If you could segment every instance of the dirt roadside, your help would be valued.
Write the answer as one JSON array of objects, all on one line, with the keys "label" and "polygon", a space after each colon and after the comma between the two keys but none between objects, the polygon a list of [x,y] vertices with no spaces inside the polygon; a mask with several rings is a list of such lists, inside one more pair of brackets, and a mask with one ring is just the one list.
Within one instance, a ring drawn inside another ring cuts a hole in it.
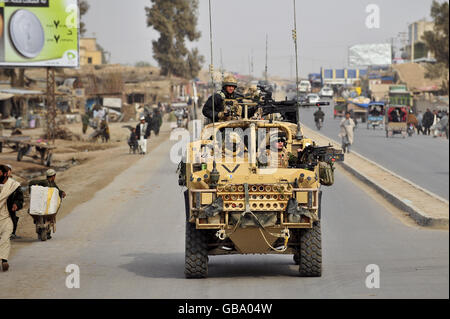
[{"label": "dirt roadside", "polygon": [[[129,131],[125,126],[135,126],[137,123],[111,123],[110,127],[111,141],[107,143],[95,143],[84,141],[69,141],[57,140],[55,144],[57,148],[54,155],[52,167],[58,171],[56,181],[59,187],[67,193],[57,217],[58,221],[72,212],[75,207],[92,199],[97,192],[104,188],[113,181],[115,177],[141,159],[142,155],[130,154],[127,142]],[[0,156],[0,163],[13,165],[13,177],[25,187],[31,179],[43,179],[47,167],[40,165],[38,161],[28,158],[20,162],[16,161],[17,153],[7,149]],[[18,213],[19,221],[17,234],[22,239],[12,240],[11,257],[19,249],[37,240],[35,229],[32,218],[28,215],[29,195],[26,191],[25,196],[24,208]],[[148,145],[149,152],[157,147],[170,137],[171,123],[165,122],[162,127],[159,136],[152,135]],[[81,136],[81,123],[63,126],[72,132]],[[43,133],[39,130],[23,131],[23,133],[34,138]],[[56,224],[56,236],[59,229]]]},{"label": "dirt roadside", "polygon": [[[425,219],[430,220],[429,226],[448,230],[449,208],[448,202],[443,201],[420,188],[393,174],[375,163],[360,156],[354,153],[350,153],[345,155],[345,164],[368,180],[396,198],[401,202],[413,208]],[[303,126],[303,129],[306,136],[315,140],[321,145],[326,145],[331,144],[338,148],[342,148],[338,143],[318,133],[307,127]],[[412,217],[417,220],[416,217]]]}]

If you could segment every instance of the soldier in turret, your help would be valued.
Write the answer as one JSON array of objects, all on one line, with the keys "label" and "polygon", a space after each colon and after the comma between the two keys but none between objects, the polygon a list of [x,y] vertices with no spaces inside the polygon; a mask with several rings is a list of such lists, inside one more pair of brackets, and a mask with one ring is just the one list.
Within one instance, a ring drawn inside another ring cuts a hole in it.
[{"label": "soldier in turret", "polygon": [[[225,77],[222,86],[222,90],[218,92],[209,98],[203,108],[203,115],[212,122],[214,117],[215,121],[221,122],[225,121],[242,119],[244,115],[243,107],[239,105],[242,101],[244,97],[235,91],[238,86],[238,82],[234,76],[230,75]],[[252,117],[256,111],[256,108],[248,107],[248,117]],[[213,97],[214,99],[214,114],[213,111]]]}]

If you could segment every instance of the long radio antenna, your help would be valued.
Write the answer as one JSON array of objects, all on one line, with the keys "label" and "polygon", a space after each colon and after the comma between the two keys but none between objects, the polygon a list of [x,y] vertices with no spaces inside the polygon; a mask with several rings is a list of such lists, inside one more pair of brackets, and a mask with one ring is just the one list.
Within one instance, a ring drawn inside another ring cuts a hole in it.
[{"label": "long radio antenna", "polygon": [[211,4],[211,0],[209,0],[209,12],[210,32],[210,49],[211,55],[210,72],[213,89],[212,98],[212,104],[213,122],[214,146],[216,142],[215,129],[215,89],[214,70],[214,66],[213,61],[214,63],[213,54],[213,43],[212,22],[212,15]]},{"label": "long radio antenna", "polygon": [[265,78],[266,84],[267,86],[268,76],[268,36],[266,33],[266,55],[265,72]]},{"label": "long radio antenna", "polygon": [[213,124],[213,169],[210,175],[211,183],[210,187],[212,188],[216,186],[220,178],[220,174],[217,170],[216,155],[215,151],[217,143],[216,139],[215,122],[216,121],[215,116],[215,86],[214,75],[213,42],[212,23],[212,19],[211,0],[209,0],[209,11],[210,33],[210,41],[211,59],[210,70],[213,89],[212,96],[212,102]]},{"label": "long radio antenna", "polygon": [[296,10],[296,0],[293,0],[294,10],[294,29],[292,32],[295,45],[296,67],[296,91],[297,119],[297,133],[296,137],[298,141],[299,140],[303,139],[303,135],[302,134],[300,118],[299,91],[299,75],[298,54],[298,42],[297,31]]}]

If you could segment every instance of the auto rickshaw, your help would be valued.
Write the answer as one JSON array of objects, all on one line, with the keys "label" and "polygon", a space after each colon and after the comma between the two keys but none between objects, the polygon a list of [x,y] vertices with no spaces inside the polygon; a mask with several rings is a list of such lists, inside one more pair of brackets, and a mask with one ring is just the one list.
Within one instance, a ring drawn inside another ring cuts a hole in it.
[{"label": "auto rickshaw", "polygon": [[387,111],[386,118],[386,137],[388,138],[393,136],[397,134],[401,134],[404,139],[407,135],[407,123],[408,107],[400,105],[401,106],[390,105]]},{"label": "auto rickshaw", "polygon": [[385,108],[386,106],[384,102],[371,102],[369,104],[367,116],[367,129],[373,128],[374,130],[378,127],[383,127],[385,124]]},{"label": "auto rickshaw", "polygon": [[338,118],[337,117],[341,118],[344,117],[347,110],[347,103],[345,98],[341,97],[337,97],[334,101],[334,119]]}]

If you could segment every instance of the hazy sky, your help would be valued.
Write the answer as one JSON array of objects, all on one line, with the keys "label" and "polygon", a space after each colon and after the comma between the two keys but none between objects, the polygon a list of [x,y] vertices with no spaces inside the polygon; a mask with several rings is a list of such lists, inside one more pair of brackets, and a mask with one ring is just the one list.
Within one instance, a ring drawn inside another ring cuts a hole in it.
[{"label": "hazy sky", "polygon": [[[386,43],[398,37],[399,32],[407,32],[408,23],[425,18],[430,19],[429,15],[432,0],[297,0],[297,26],[299,38],[300,75],[304,76],[311,72],[318,73],[321,67],[343,68],[347,66],[347,51],[349,46],[362,43]],[[225,69],[245,74],[249,74],[249,61],[253,51],[254,61],[254,75],[261,76],[265,66],[265,45],[266,33],[269,38],[269,74],[287,77],[296,75],[290,66],[293,62],[294,48],[291,32],[293,28],[293,0],[212,0],[212,6],[215,68],[220,68],[220,54],[221,50]],[[147,61],[157,65],[152,56],[152,40],[158,38],[158,34],[152,29],[146,27],[145,7],[151,5],[151,0],[88,0],[91,9],[84,18],[88,31],[86,36],[96,36],[99,42],[111,55],[111,63],[133,64],[138,61]],[[205,69],[210,62],[208,0],[200,0],[198,29],[202,32],[202,38],[192,45],[199,48],[207,61]],[[369,4],[377,4],[380,10],[380,29],[368,29],[365,22],[368,15],[366,9]]]}]

